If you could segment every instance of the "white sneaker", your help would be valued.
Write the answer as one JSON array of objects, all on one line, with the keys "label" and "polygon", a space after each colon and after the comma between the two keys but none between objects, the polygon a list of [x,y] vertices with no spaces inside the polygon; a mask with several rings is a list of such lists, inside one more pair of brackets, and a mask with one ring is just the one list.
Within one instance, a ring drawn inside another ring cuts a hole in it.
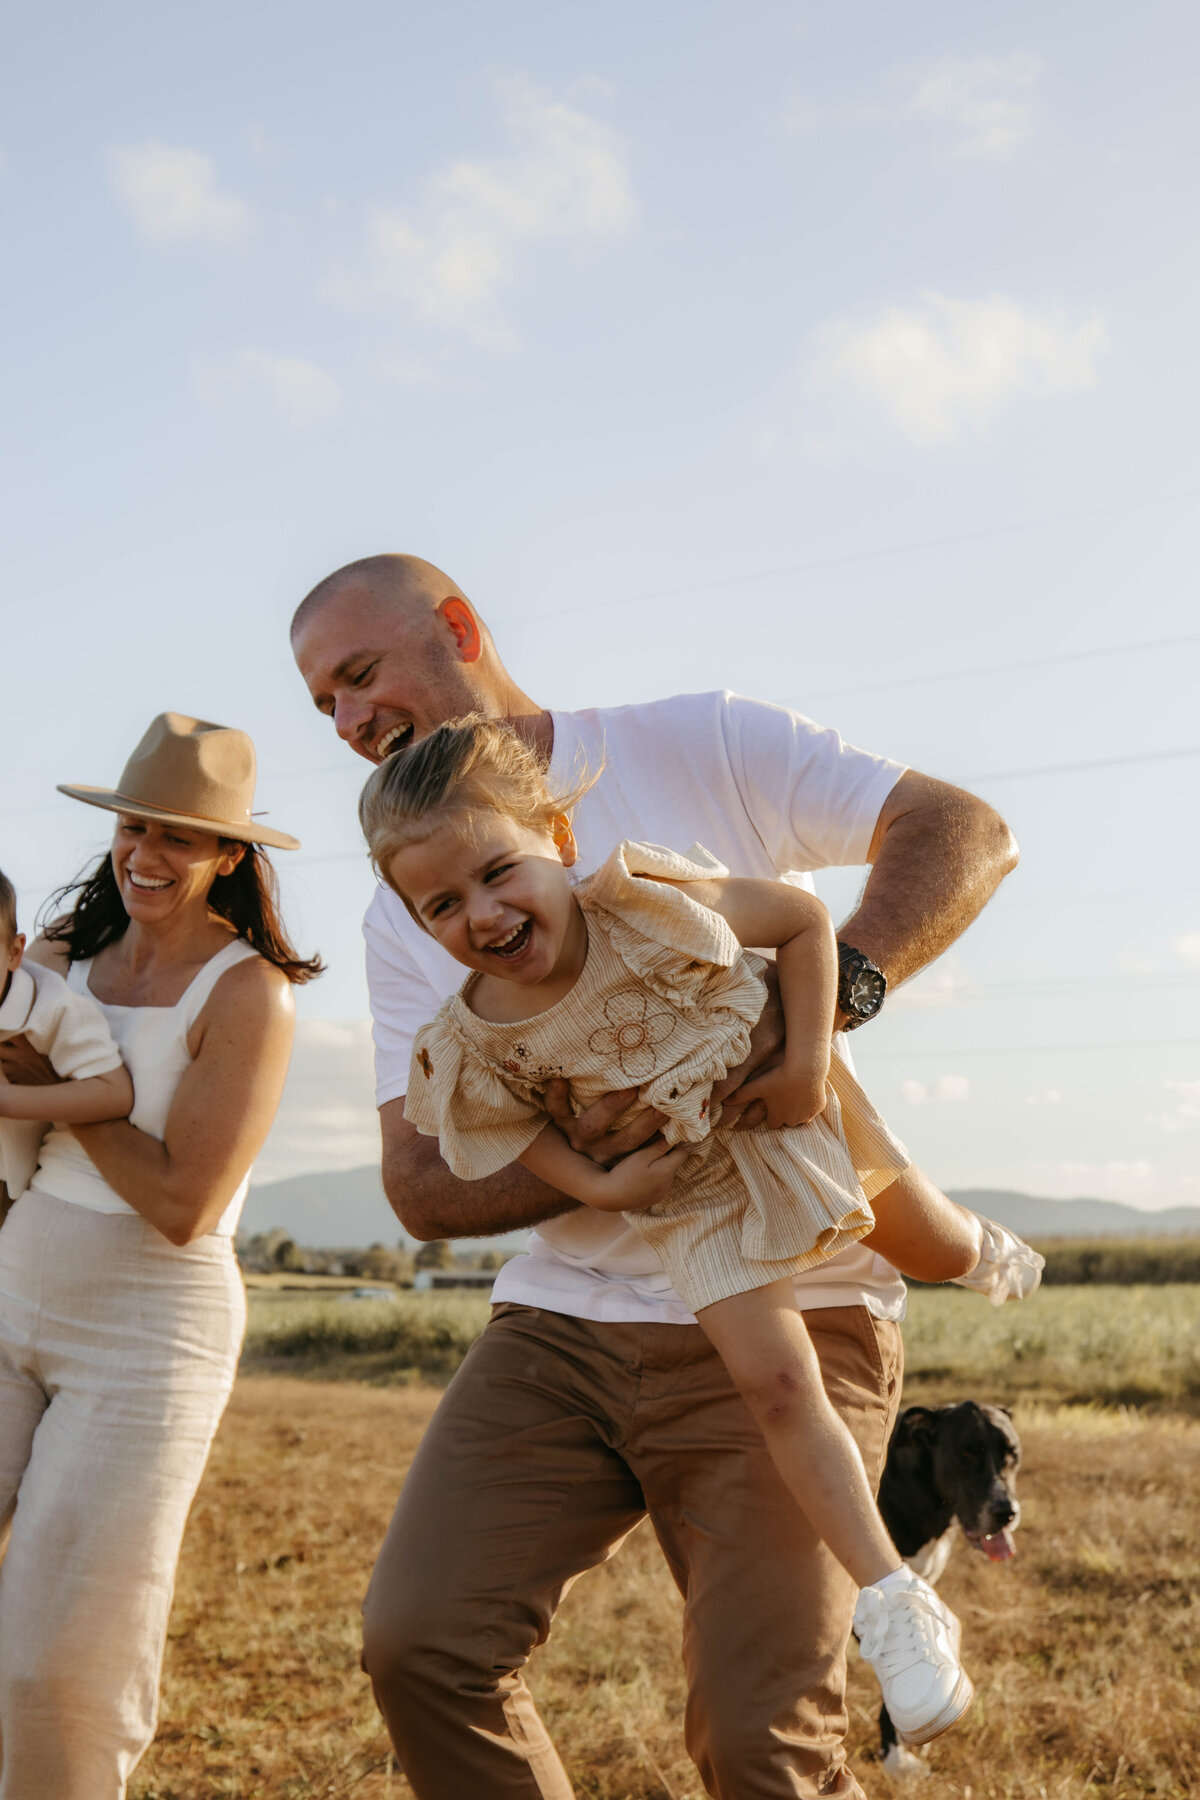
[{"label": "white sneaker", "polygon": [[1004,1226],[979,1216],[984,1239],[979,1263],[971,1273],[955,1278],[953,1283],[984,1294],[995,1307],[1010,1299],[1017,1300],[1030,1296],[1040,1284],[1046,1259]]},{"label": "white sneaker", "polygon": [[870,1586],[861,1590],[852,1625],[864,1659],[870,1663],[879,1682],[884,1703],[902,1744],[923,1744],[940,1735],[961,1718],[973,1701],[973,1685],[959,1663],[960,1623],[926,1582],[908,1570],[903,1585],[897,1582],[886,1589]]}]

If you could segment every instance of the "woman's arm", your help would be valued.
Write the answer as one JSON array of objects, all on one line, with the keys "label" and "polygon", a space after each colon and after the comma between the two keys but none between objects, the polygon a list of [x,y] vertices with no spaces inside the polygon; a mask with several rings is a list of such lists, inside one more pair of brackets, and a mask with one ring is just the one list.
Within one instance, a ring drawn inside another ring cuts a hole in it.
[{"label": "woman's arm", "polygon": [[195,1027],[200,1036],[188,1044],[194,1058],[180,1082],[171,1105],[162,1142],[122,1121],[73,1127],[77,1138],[110,1187],[174,1244],[183,1246],[208,1233],[217,1223],[267,1136],[281,1097],[294,1031],[294,1003],[291,988],[282,973],[259,958],[239,964],[218,982]]},{"label": "woman's arm", "polygon": [[0,1070],[0,1118],[17,1119],[71,1125],[126,1118],[133,1105],[133,1086],[127,1070],[122,1067],[97,1076],[55,1081],[47,1085],[27,1086],[9,1084]]},{"label": "woman's arm", "polygon": [[823,1111],[837,1001],[838,957],[834,929],[827,910],[813,894],[780,881],[735,879],[669,883],[724,917],[742,945],[775,949],[785,1033],[782,1063],[749,1079],[738,1089],[738,1102],[764,1101],[767,1125],[775,1128],[804,1123]]}]

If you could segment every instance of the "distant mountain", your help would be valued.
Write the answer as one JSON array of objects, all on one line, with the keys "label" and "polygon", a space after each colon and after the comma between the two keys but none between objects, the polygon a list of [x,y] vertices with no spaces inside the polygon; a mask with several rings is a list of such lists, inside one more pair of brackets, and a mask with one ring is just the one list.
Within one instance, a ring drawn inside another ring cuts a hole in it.
[{"label": "distant mountain", "polygon": [[[281,1227],[298,1243],[314,1247],[364,1247],[375,1242],[393,1245],[405,1236],[384,1195],[377,1166],[369,1165],[348,1170],[307,1175],[251,1187],[240,1231],[245,1235]],[[1087,1198],[1056,1200],[1007,1191],[956,1190],[952,1197],[1026,1237],[1200,1234],[1200,1206],[1148,1212],[1113,1202]],[[508,1233],[501,1239],[477,1240],[499,1247],[518,1245],[524,1233]]]},{"label": "distant mountain", "polygon": [[971,1189],[952,1191],[952,1199],[1005,1225],[1026,1238],[1080,1236],[1104,1237],[1130,1235],[1151,1236],[1200,1235],[1200,1207],[1179,1207],[1147,1212],[1127,1205],[1090,1198],[1061,1200],[1037,1197],[1015,1192]]},{"label": "distant mountain", "polygon": [[374,1243],[392,1245],[405,1236],[384,1194],[378,1165],[367,1165],[351,1169],[305,1175],[251,1187],[238,1233],[245,1236],[282,1227],[298,1244],[314,1247],[362,1248]]}]

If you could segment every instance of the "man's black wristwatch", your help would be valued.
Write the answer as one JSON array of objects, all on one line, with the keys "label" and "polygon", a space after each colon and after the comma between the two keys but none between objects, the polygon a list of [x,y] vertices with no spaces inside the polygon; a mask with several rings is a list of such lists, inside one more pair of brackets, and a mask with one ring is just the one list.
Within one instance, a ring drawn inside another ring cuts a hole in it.
[{"label": "man's black wristwatch", "polygon": [[839,965],[838,1006],[846,1021],[844,1029],[849,1031],[874,1018],[882,1007],[887,985],[883,972],[864,954],[851,946],[838,943]]}]

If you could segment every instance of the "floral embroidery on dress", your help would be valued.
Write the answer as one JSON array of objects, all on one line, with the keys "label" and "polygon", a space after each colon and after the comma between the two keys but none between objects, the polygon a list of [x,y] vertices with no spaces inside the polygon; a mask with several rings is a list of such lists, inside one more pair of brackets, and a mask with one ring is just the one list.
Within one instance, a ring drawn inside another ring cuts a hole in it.
[{"label": "floral embroidery on dress", "polygon": [[423,1047],[419,1050],[417,1059],[426,1080],[430,1079],[433,1073],[433,1062],[427,1050]]},{"label": "floral embroidery on dress", "polygon": [[651,1010],[649,996],[644,992],[628,990],[611,995],[604,1001],[603,1011],[610,1024],[593,1032],[589,1039],[589,1047],[601,1056],[614,1055],[624,1073],[636,1080],[648,1079],[655,1071],[655,1050],[675,1033],[677,1021],[672,1013],[659,1009]]}]

